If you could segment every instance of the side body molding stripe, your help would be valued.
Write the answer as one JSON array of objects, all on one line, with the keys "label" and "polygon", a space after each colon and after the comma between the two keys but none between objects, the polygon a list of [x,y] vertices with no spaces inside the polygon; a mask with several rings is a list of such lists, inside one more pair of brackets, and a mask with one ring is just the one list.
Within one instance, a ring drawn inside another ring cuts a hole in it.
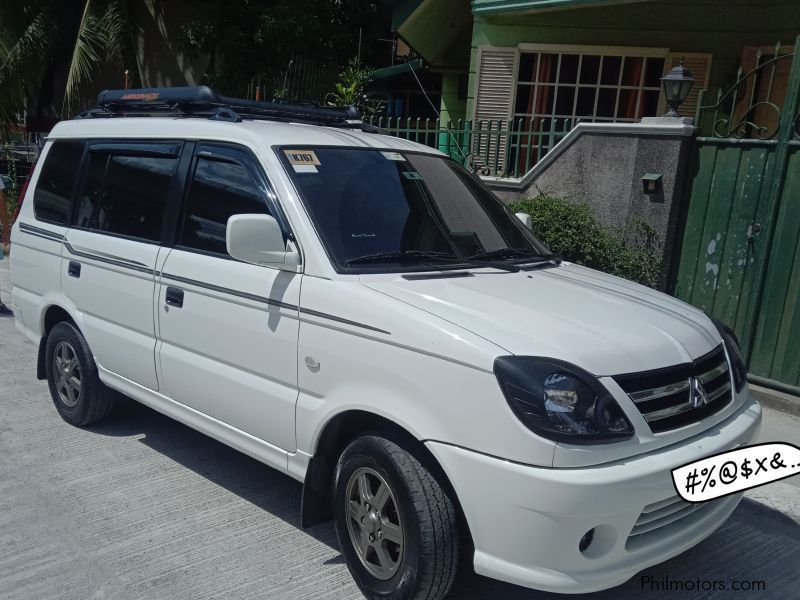
[{"label": "side body molding stripe", "polygon": [[344,324],[369,330],[387,335],[392,335],[389,331],[319,311],[294,305],[269,298],[218,286],[211,284],[166,273],[161,273],[162,278],[195,286],[217,292],[231,295],[257,302],[290,310],[297,310],[299,313]]},{"label": "side body molding stripe", "polygon": [[66,241],[64,236],[50,231],[20,222],[20,230],[31,235],[58,242],[62,242],[68,251],[75,256],[106,263],[178,282],[245,299],[289,310],[297,310],[299,313],[391,336],[391,332],[373,326],[312,309],[300,307],[269,298],[211,284],[166,273],[160,273],[132,261],[119,257],[102,256],[97,254],[84,252],[77,250]]},{"label": "side body molding stripe", "polygon": [[29,225],[25,223],[20,223],[19,225],[20,231],[24,232],[28,234],[40,237],[54,241],[62,242],[65,239],[63,235],[41,228]]},{"label": "side body molding stripe", "polygon": [[119,257],[102,256],[94,253],[88,253],[77,250],[70,245],[69,242],[64,241],[65,247],[72,255],[109,264],[133,270],[147,274],[152,275],[156,272],[152,269],[142,266],[138,263]]},{"label": "side body molding stripe", "polygon": [[164,278],[209,290],[242,298],[257,302],[290,310],[298,310],[298,306],[269,298],[211,284],[163,272],[160,277]]}]

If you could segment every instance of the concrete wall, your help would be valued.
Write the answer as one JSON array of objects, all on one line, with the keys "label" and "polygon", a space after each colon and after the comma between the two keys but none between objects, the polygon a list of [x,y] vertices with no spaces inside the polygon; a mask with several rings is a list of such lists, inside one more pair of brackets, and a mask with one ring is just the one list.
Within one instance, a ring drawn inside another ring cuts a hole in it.
[{"label": "concrete wall", "polygon": [[130,4],[131,18],[135,23],[139,33],[136,40],[136,55],[137,67],[144,87],[196,85],[208,61],[208,57],[188,58],[178,51],[176,44],[177,35],[181,24],[186,22],[193,12],[192,3],[186,0],[172,0],[168,3],[154,0],[140,0]]},{"label": "concrete wall", "polygon": [[[684,197],[693,129],[690,119],[657,119],[646,119],[640,124],[580,124],[566,137],[523,179],[484,178],[485,182],[505,201],[509,202],[542,194],[546,194],[589,205],[597,220],[611,227],[620,228],[638,219],[643,220],[655,229],[663,243],[663,282],[668,281],[674,249],[679,242],[676,238]],[[662,178],[659,190],[653,194],[645,194],[642,179],[645,174],[661,174]]]}]

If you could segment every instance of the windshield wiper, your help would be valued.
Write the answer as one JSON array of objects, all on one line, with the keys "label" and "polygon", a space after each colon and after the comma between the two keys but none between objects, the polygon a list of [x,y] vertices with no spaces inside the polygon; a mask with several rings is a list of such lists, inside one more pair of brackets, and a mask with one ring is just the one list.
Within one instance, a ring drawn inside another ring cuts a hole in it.
[{"label": "windshield wiper", "polygon": [[[523,250],[514,248],[503,248],[494,250],[478,253],[471,256],[466,259],[468,261],[479,262],[487,266],[513,272],[519,272],[526,263],[521,263],[518,261],[528,259],[531,261],[542,262],[553,261],[557,263],[561,262],[561,257],[555,253],[543,254],[527,250]],[[517,260],[514,263],[504,262],[504,260]]]},{"label": "windshield wiper", "polygon": [[467,260],[474,261],[512,259],[545,258],[541,254],[527,250],[523,250],[509,247],[488,251],[478,253],[468,257]]},{"label": "windshield wiper", "polygon": [[397,252],[386,252],[355,257],[346,261],[346,265],[358,264],[374,262],[424,262],[429,261],[449,263],[459,263],[463,261],[453,254],[438,252],[414,250],[408,250]]}]

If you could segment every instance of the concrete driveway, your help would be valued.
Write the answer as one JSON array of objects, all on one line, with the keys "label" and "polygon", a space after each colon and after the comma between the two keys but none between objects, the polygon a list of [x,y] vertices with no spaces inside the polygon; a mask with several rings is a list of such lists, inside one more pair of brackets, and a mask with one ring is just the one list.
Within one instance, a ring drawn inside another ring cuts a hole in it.
[{"label": "concrete driveway", "polygon": [[[75,429],[61,421],[52,405],[46,383],[35,381],[36,347],[17,332],[10,318],[0,319],[0,598],[12,600],[37,599],[252,599],[361,598],[343,563],[331,524],[304,531],[299,528],[300,484],[190,429],[132,401],[120,404],[107,422],[88,429]],[[706,591],[656,592],[638,576],[621,587],[590,597],[616,600],[646,596],[656,598],[795,597],[800,583],[800,489],[782,482],[753,490],[725,526],[698,547],[643,574],[655,581],[762,580],[766,590],[755,592]],[[453,598],[488,599],[558,598],[474,576],[465,568],[453,593]],[[8,293],[7,261],[0,263],[0,291]],[[770,412],[767,421],[787,425],[786,416]]]}]

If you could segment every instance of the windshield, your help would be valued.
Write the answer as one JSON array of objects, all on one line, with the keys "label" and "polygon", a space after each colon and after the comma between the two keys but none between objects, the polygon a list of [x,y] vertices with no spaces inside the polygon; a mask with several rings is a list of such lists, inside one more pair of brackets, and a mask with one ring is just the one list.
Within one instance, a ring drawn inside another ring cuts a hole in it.
[{"label": "windshield", "polygon": [[497,198],[463,168],[447,158],[424,154],[337,147],[281,149],[278,153],[300,194],[337,270],[345,272],[421,270],[496,265],[504,266],[549,256],[549,252]]}]

